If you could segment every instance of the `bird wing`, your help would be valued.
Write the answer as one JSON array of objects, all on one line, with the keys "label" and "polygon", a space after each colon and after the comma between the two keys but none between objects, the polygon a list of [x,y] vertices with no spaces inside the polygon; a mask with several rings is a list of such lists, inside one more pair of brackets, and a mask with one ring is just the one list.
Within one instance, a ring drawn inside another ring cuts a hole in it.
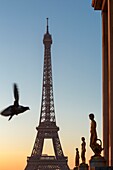
[{"label": "bird wing", "polygon": [[18,89],[16,83],[14,83],[14,99],[15,97],[14,105],[17,106],[19,105],[19,94]]},{"label": "bird wing", "polygon": [[12,111],[12,105],[8,107],[1,111],[0,114],[4,116],[8,116],[11,115]]}]

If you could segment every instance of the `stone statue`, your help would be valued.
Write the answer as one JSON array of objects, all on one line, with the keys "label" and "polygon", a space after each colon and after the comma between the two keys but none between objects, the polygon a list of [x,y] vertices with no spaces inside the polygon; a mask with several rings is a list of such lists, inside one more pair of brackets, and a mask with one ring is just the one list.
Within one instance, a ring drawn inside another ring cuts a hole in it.
[{"label": "stone statue", "polygon": [[90,148],[93,144],[94,146],[97,140],[97,136],[96,127],[96,121],[94,119],[94,114],[90,113],[92,114],[89,114],[89,117],[91,121],[91,125],[90,132],[91,133],[90,140]]},{"label": "stone statue", "polygon": [[85,158],[86,146],[85,138],[83,137],[80,139],[82,140],[81,149],[81,155],[82,163],[84,163],[85,165],[86,158]]},{"label": "stone statue", "polygon": [[[90,139],[90,146],[92,150],[95,154],[94,156],[98,156],[96,155],[100,156],[102,149],[103,151],[102,145],[102,141],[101,140],[97,138],[96,123],[96,121],[94,119],[94,114],[92,113],[90,114],[89,115],[89,119],[91,120],[91,124],[90,133],[91,134]],[[98,140],[100,143],[99,145],[97,142]]]},{"label": "stone statue", "polygon": [[76,152],[75,161],[75,166],[78,167],[79,165],[79,157],[80,159],[78,148],[76,148]]}]

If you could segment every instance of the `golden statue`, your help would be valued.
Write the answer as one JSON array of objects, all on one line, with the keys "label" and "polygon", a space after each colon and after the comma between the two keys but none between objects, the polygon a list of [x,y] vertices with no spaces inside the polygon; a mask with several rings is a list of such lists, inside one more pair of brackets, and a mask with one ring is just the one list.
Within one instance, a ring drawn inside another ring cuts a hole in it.
[{"label": "golden statue", "polygon": [[96,144],[97,138],[96,125],[96,121],[94,119],[94,114],[90,113],[92,114],[89,114],[89,117],[91,121],[91,125],[90,132],[91,133],[90,140],[90,148],[91,146]]},{"label": "golden statue", "polygon": [[[91,132],[90,141],[90,146],[93,151],[95,154],[94,156],[100,156],[102,149],[103,151],[102,145],[102,141],[101,140],[97,138],[96,125],[96,121],[94,119],[94,115],[92,112],[90,115],[89,113],[89,118],[91,121],[91,125],[90,134]],[[100,143],[99,145],[97,142],[98,140]]]}]

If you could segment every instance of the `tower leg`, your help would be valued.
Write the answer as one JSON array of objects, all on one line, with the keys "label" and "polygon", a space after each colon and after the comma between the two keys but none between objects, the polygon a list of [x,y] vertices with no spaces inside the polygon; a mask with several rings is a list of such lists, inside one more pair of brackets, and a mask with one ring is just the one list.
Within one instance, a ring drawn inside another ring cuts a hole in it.
[{"label": "tower leg", "polygon": [[60,142],[59,138],[57,133],[56,132],[55,137],[52,138],[53,142],[54,149],[56,157],[59,159],[64,157],[63,153]]},{"label": "tower leg", "polygon": [[43,145],[44,141],[44,135],[40,132],[38,132],[35,142],[31,156],[34,156],[35,155],[40,158],[40,157],[42,154]]}]

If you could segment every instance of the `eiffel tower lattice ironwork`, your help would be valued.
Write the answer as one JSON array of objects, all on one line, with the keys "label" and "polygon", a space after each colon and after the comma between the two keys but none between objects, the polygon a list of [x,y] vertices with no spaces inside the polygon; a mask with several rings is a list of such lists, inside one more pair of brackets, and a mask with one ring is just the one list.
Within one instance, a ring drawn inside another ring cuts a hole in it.
[{"label": "eiffel tower lattice ironwork", "polygon": [[[41,111],[39,125],[36,129],[38,130],[37,134],[33,149],[30,157],[28,157],[27,162],[27,164],[25,170],[69,170],[69,167],[67,163],[67,157],[64,156],[60,141],[58,133],[59,129],[60,128],[56,126],[55,111],[54,106],[53,89],[52,74],[51,55],[51,50],[52,38],[50,34],[49,35],[48,24],[48,17],[47,20],[47,29],[43,39],[44,49],[44,59],[43,78],[42,96]],[[44,139],[52,139],[53,146],[54,150],[55,156],[46,156],[42,154]]]}]

